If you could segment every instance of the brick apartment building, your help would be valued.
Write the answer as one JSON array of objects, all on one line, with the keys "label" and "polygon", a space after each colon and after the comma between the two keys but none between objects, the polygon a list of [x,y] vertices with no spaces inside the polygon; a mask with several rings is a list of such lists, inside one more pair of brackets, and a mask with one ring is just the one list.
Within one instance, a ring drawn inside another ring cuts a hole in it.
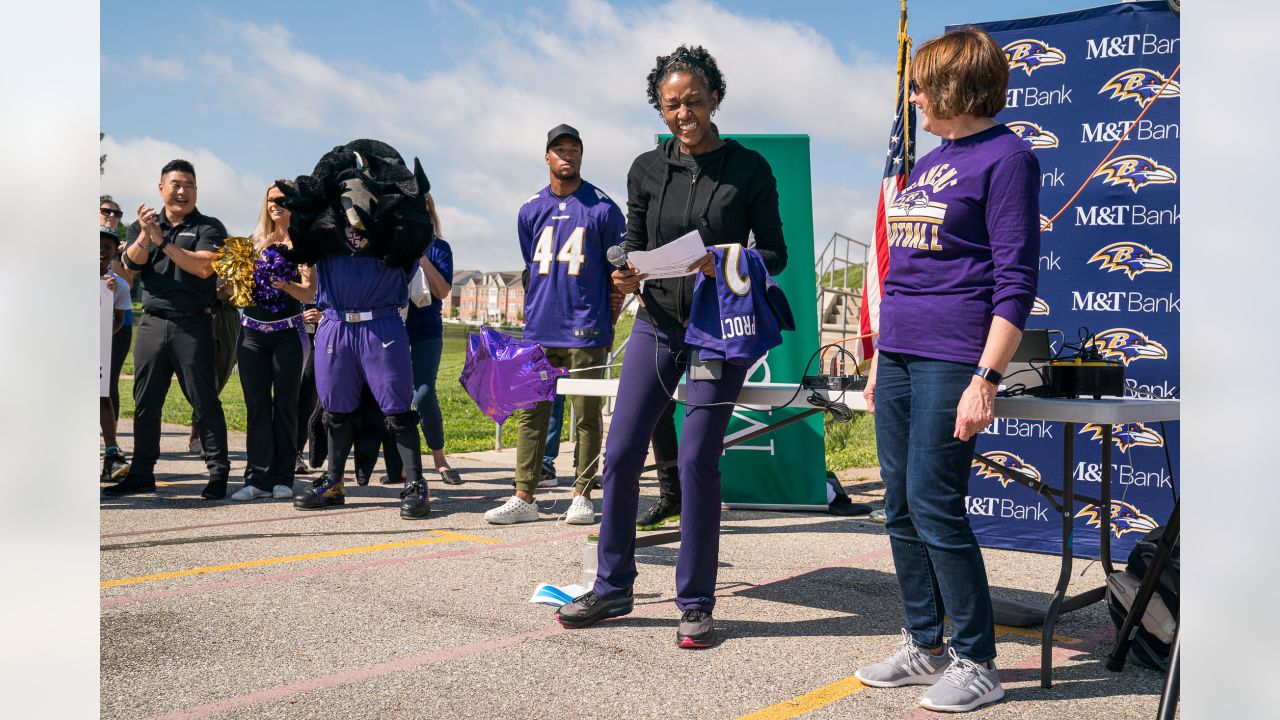
[{"label": "brick apartment building", "polygon": [[450,312],[445,317],[452,316],[451,309],[455,302],[458,310],[457,317],[464,322],[513,325],[523,325],[524,294],[520,271],[494,272],[461,271],[455,274],[454,289],[457,296],[451,298]]}]

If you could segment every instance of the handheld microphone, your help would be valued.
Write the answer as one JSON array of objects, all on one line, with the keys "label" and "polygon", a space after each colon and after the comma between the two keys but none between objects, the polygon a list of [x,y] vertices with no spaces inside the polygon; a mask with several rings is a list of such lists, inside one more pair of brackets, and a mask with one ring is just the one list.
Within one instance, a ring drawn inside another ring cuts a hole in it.
[{"label": "handheld microphone", "polygon": [[613,265],[619,269],[627,269],[627,253],[621,245],[615,245],[608,248],[606,254],[607,260]]}]

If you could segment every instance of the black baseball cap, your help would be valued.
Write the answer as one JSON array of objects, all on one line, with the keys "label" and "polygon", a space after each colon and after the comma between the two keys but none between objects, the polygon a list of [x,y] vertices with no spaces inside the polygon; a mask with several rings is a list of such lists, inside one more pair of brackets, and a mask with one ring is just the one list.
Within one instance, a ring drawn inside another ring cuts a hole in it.
[{"label": "black baseball cap", "polygon": [[119,235],[115,229],[103,226],[99,227],[100,232],[100,236],[108,236],[114,239],[118,242],[120,240]]},{"label": "black baseball cap", "polygon": [[569,136],[576,140],[581,148],[582,141],[578,131],[573,127],[566,124],[561,124],[548,131],[547,137],[546,150],[548,150],[560,137]]}]

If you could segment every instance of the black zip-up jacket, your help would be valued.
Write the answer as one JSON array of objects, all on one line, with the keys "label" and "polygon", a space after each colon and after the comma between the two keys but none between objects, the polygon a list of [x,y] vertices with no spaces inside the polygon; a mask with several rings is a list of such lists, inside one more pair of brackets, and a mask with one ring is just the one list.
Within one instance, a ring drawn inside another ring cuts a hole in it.
[{"label": "black zip-up jacket", "polygon": [[[770,274],[776,275],[786,267],[787,254],[779,211],[776,180],[767,161],[760,154],[729,138],[721,148],[706,154],[682,160],[673,137],[654,150],[638,155],[628,174],[627,234],[624,246],[628,252],[658,248],[697,228],[705,246],[735,243],[756,248],[762,256]],[[643,304],[638,316],[672,331],[684,328],[690,313],[694,275],[686,277],[644,281]],[[695,169],[686,165],[696,160]]]}]

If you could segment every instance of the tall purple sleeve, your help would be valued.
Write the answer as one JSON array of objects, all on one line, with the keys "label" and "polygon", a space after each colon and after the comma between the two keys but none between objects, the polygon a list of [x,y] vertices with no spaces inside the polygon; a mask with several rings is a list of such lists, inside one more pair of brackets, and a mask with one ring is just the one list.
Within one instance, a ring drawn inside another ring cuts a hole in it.
[{"label": "tall purple sleeve", "polygon": [[1034,302],[1037,287],[1040,246],[1039,216],[1040,174],[1038,162],[1030,151],[1009,156],[994,167],[992,172],[986,209],[986,219],[994,267],[993,315],[1004,318],[1020,330],[1024,328]]}]

